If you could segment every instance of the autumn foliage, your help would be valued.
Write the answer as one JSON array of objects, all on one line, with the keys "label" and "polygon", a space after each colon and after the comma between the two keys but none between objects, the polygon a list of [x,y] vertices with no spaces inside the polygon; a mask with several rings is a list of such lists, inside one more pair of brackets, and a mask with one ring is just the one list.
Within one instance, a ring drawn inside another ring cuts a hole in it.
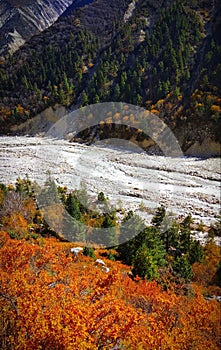
[{"label": "autumn foliage", "polygon": [[1,349],[112,349],[117,346],[121,349],[207,349],[219,349],[219,325],[220,317],[218,301],[207,301],[198,293],[186,296],[164,291],[154,282],[150,282],[137,278],[133,280],[128,276],[129,268],[125,265],[102,258],[110,269],[109,273],[105,273],[92,259],[83,255],[76,257],[70,253],[70,248],[74,243],[62,243],[52,238],[32,240],[12,240],[5,232],[1,232],[0,265],[0,329]]},{"label": "autumn foliage", "polygon": [[[54,232],[52,228],[48,227],[35,205],[31,190],[31,183],[27,180],[18,180],[15,187],[1,184],[0,193],[0,349],[5,350],[67,349],[88,350],[98,349],[163,350],[218,350],[220,342],[220,306],[217,300],[211,300],[208,296],[221,294],[219,278],[220,274],[221,248],[211,241],[204,248],[205,258],[193,264],[194,278],[188,282],[172,269],[174,259],[172,255],[166,254],[155,236],[164,209],[160,208],[154,219],[154,228],[147,228],[120,251],[104,249],[97,245],[95,251],[91,246],[77,254],[71,253],[71,248],[76,247],[76,243],[65,242],[49,235]],[[143,243],[141,251],[138,246],[133,264],[125,265],[118,259],[125,254],[128,259],[139,242]],[[192,218],[188,216],[181,224],[181,243],[190,242],[183,239],[189,234],[188,228]],[[67,195],[66,209],[79,216],[74,195]],[[143,278],[137,277],[133,270],[139,271],[145,261],[148,266]],[[157,262],[160,267],[149,279],[150,264],[155,270]],[[106,265],[106,270],[96,262],[97,258],[102,259]],[[104,193],[99,193],[99,199],[106,204]],[[58,221],[57,228],[59,221],[57,211],[53,208],[52,213]],[[97,216],[94,225],[104,218]],[[91,220],[89,211],[83,217]],[[138,258],[145,252],[145,260]],[[172,234],[176,237],[176,226]],[[167,244],[169,238],[165,236],[164,239]],[[160,264],[161,259],[165,264]]]}]

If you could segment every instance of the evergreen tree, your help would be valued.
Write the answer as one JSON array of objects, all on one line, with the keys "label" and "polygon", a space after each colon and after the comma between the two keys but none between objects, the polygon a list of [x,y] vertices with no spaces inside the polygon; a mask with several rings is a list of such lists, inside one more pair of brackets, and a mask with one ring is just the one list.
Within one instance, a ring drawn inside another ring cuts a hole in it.
[{"label": "evergreen tree", "polygon": [[81,95],[81,105],[84,106],[88,105],[89,101],[88,95],[87,95],[85,91],[83,91]]},{"label": "evergreen tree", "polygon": [[[125,218],[122,221],[120,228],[119,242],[120,244],[126,242],[130,241],[131,239],[141,232],[142,232],[145,227],[144,223],[143,222],[139,216],[134,214],[133,211],[129,211]],[[128,249],[125,247],[123,245],[122,249],[124,252],[124,248]],[[123,254],[125,258],[127,257]]]},{"label": "evergreen tree", "polygon": [[100,99],[98,94],[95,94],[94,101],[95,104],[100,102]]},{"label": "evergreen tree", "polygon": [[100,192],[98,195],[98,201],[103,202],[107,201],[106,200],[105,196],[103,192]]},{"label": "evergreen tree", "polygon": [[200,263],[204,258],[205,256],[203,248],[200,243],[199,241],[192,240],[190,245],[190,249],[188,253],[188,259],[191,265],[196,262]]},{"label": "evergreen tree", "polygon": [[114,227],[115,225],[113,220],[110,216],[109,214],[105,214],[104,216],[104,220],[102,224],[102,227],[105,228]]},{"label": "evergreen tree", "polygon": [[153,257],[150,253],[148,249],[144,243],[137,251],[135,255],[135,257],[133,261],[133,267],[132,272],[135,277],[137,275],[143,278],[147,278],[148,280],[152,280],[158,276],[158,272],[157,274],[158,269],[157,264]]},{"label": "evergreen tree", "polygon": [[155,227],[160,228],[161,224],[162,224],[166,214],[166,210],[164,206],[160,205],[162,206],[157,208],[156,213],[152,220],[152,223]]},{"label": "evergreen tree", "polygon": [[73,194],[69,193],[67,197],[66,203],[65,205],[66,209],[68,212],[74,219],[79,220],[81,216],[81,214],[78,203],[77,199],[75,198]]},{"label": "evergreen tree", "polygon": [[113,97],[114,101],[118,101],[120,97],[120,87],[118,83],[117,83],[114,88],[114,92]]},{"label": "evergreen tree", "polygon": [[95,260],[96,258],[94,249],[92,247],[86,246],[85,248],[84,246],[83,253],[84,255],[90,257]]},{"label": "evergreen tree", "polygon": [[181,256],[176,258],[173,264],[173,268],[175,272],[179,274],[182,278],[184,278],[186,282],[189,282],[193,276],[191,265],[186,256]]}]

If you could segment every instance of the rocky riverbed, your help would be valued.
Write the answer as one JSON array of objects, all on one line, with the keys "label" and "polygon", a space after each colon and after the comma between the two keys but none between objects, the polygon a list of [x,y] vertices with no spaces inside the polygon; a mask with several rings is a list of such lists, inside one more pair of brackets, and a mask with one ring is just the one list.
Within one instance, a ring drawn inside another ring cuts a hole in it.
[{"label": "rocky riverbed", "polygon": [[146,222],[150,221],[155,208],[162,204],[166,206],[168,211],[172,212],[177,216],[183,216],[191,212],[196,221],[200,222],[201,220],[207,224],[211,223],[220,212],[220,158],[203,159],[195,158],[170,158],[162,156],[148,155],[137,148],[130,148],[126,144],[108,145],[98,144],[94,146],[89,146],[78,144],[71,144],[67,141],[36,137],[21,137],[0,137],[0,182],[9,183],[14,183],[18,177],[24,177],[27,173],[29,178],[43,185],[49,173],[56,183],[71,189],[79,188],[81,180],[85,183],[92,198],[96,198],[98,193],[102,190],[109,198],[111,204],[124,207],[127,211],[132,209],[144,218]]}]

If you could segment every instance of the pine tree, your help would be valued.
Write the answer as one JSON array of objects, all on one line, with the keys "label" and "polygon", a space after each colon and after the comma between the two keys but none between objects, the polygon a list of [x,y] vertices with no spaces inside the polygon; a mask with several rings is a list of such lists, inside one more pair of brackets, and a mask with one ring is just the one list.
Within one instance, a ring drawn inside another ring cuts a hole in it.
[{"label": "pine tree", "polygon": [[193,276],[191,265],[186,256],[181,256],[176,258],[173,264],[173,270],[177,273],[183,278],[184,278],[186,282],[189,282]]},{"label": "pine tree", "polygon": [[145,244],[143,244],[137,251],[135,255],[135,257],[133,261],[133,267],[132,272],[135,277],[137,275],[143,278],[147,278],[148,280],[152,280],[158,276],[158,272],[157,274],[158,268],[156,262],[151,254]]},{"label": "pine tree", "polygon": [[157,208],[156,213],[152,220],[152,223],[155,227],[160,228],[161,225],[163,221],[166,214],[166,210],[164,206],[162,206]]},{"label": "pine tree", "polygon": [[87,95],[85,91],[83,91],[81,95],[81,105],[84,106],[88,105],[89,101],[88,95]]},{"label": "pine tree", "polygon": [[188,259],[191,265],[196,262],[200,263],[204,258],[205,256],[203,248],[199,241],[192,240],[190,245],[190,249],[188,253]]},{"label": "pine tree", "polygon": [[118,83],[117,83],[114,88],[114,93],[113,97],[114,101],[118,101],[120,97],[120,87]]},{"label": "pine tree", "polygon": [[94,98],[94,102],[95,104],[100,102],[100,99],[98,94],[95,94]]},{"label": "pine tree", "polygon": [[65,205],[66,209],[71,216],[77,220],[79,220],[81,216],[81,214],[78,203],[77,199],[75,198],[73,194],[69,193],[67,197],[66,203]]}]

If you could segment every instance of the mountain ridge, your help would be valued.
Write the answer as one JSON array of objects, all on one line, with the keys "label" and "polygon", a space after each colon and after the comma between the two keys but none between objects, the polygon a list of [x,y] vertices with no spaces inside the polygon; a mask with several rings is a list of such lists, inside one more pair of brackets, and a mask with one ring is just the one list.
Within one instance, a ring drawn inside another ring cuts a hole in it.
[{"label": "mountain ridge", "polygon": [[0,56],[4,56],[9,53],[11,54],[14,52],[34,35],[42,31],[46,28],[53,24],[68,7],[76,2],[77,3],[82,1],[78,0],[41,0],[37,1],[29,0],[16,1],[12,0],[2,0],[0,6]]}]

